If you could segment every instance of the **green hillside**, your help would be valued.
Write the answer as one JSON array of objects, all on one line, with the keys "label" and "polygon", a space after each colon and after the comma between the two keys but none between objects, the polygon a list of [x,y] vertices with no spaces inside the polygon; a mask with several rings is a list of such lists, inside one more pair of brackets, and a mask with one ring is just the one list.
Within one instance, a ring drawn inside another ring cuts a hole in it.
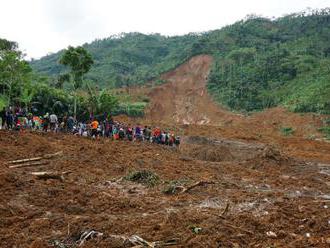
[{"label": "green hillside", "polygon": [[[95,63],[91,71],[87,74],[86,79],[101,87],[111,88],[144,83],[152,79],[156,79],[162,73],[174,68],[196,54],[210,54],[215,58],[209,78],[208,87],[210,93],[218,102],[235,110],[242,110],[251,111],[279,105],[283,105],[294,111],[303,112],[311,112],[330,113],[330,8],[325,10],[294,14],[273,20],[256,16],[252,16],[234,24],[215,31],[174,37],[165,37],[158,34],[146,35],[138,33],[125,34],[95,41],[84,46],[93,56]],[[32,68],[37,72],[56,77],[65,71],[58,63],[61,52],[49,55],[31,63]]]},{"label": "green hillside", "polygon": [[[162,72],[173,69],[179,64],[183,62],[193,55],[193,49],[194,41],[198,39],[199,35],[190,35],[174,37],[165,37],[158,34],[146,35],[139,33],[127,33],[100,40],[97,40],[89,44],[84,44],[83,47],[87,49],[92,55],[94,60],[94,65],[90,72],[87,74],[86,79],[90,80],[102,87],[118,87],[137,84],[142,84],[149,80],[159,76]],[[38,60],[31,62],[32,67],[38,72],[52,76],[57,76],[65,71],[64,67],[58,63],[60,57],[63,51],[46,56]]]}]

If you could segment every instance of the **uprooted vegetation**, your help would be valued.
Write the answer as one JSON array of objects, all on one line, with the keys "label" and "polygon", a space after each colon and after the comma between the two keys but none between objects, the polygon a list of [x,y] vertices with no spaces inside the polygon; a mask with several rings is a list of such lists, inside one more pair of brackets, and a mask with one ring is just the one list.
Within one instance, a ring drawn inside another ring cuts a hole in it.
[{"label": "uprooted vegetation", "polygon": [[165,186],[163,188],[162,192],[165,194],[170,195],[175,194],[182,191],[183,187],[183,185],[185,185],[187,181],[185,180],[171,180],[173,181],[165,182]]},{"label": "uprooted vegetation", "polygon": [[131,172],[126,176],[123,178],[126,180],[143,184],[149,187],[151,187],[155,186],[160,183],[160,179],[159,176],[152,172],[147,170],[143,170],[141,171],[135,171]]},{"label": "uprooted vegetation", "polygon": [[323,133],[325,138],[329,140],[330,140],[330,118],[328,118],[323,121],[323,125],[320,129],[319,127],[319,131]]}]

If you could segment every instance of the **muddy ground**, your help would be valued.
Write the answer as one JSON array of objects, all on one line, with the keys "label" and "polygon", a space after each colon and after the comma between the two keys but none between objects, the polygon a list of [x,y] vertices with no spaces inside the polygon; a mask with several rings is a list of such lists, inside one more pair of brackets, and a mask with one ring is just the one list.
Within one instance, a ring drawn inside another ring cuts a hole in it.
[{"label": "muddy ground", "polygon": [[[250,149],[250,155],[239,154],[239,158],[227,156],[217,152],[222,150],[217,146],[215,152],[194,157],[189,152],[190,146],[202,144],[193,138],[177,149],[152,144],[123,141],[118,142],[102,139],[97,141],[63,134],[19,133],[0,131],[0,188],[1,192],[0,205],[0,247],[47,247],[57,241],[70,244],[84,231],[92,229],[104,233],[101,237],[91,239],[85,242],[81,247],[131,247],[113,235],[126,236],[137,235],[148,241],[164,241],[170,239],[177,239],[177,247],[330,247],[330,159],[320,154],[330,151],[330,143],[299,139],[302,145],[300,150],[288,152],[259,141],[245,141],[244,149]],[[63,155],[49,159],[49,164],[11,169],[6,162],[15,159],[34,157],[63,150]],[[122,179],[131,172],[145,170],[156,173],[160,178],[156,185],[152,187]],[[64,175],[64,180],[54,179],[42,180],[29,173],[38,171],[71,172]],[[171,194],[163,193],[172,185],[188,186],[200,181],[205,181],[213,183],[196,187],[186,192],[178,191]],[[309,160],[300,156],[304,149],[304,143],[314,143],[314,152],[324,159],[318,163],[315,156]],[[230,139],[226,146],[237,145],[242,147],[241,140]],[[204,141],[204,145],[212,152],[213,142]],[[218,155],[226,157],[213,162],[211,158]]]},{"label": "muddy ground", "polygon": [[[157,126],[171,130],[182,137],[182,144],[178,149],[151,144],[124,141],[96,140],[60,134],[0,131],[0,247],[33,248],[55,247],[59,248],[79,246],[83,232],[93,230],[104,235],[88,239],[79,247],[132,247],[132,243],[126,240],[134,234],[150,242],[174,239],[177,243],[175,247],[330,247],[330,144],[318,130],[329,116],[291,113],[283,108],[275,108],[252,114],[233,113],[215,104],[207,93],[206,84],[212,58],[205,54],[193,58],[176,69],[163,75],[164,85],[156,86],[151,82],[149,87],[126,89],[132,97],[148,95],[150,101],[144,119],[121,116],[114,119],[128,123]],[[16,168],[10,168],[7,161],[34,157],[56,152],[64,152],[61,156],[46,160],[47,164]],[[135,171],[147,171],[155,174],[147,185],[124,179]],[[49,172],[59,174],[51,179],[40,179],[31,172]],[[199,182],[205,183],[185,191],[191,186]],[[292,130],[289,135],[284,134],[283,129]]]}]

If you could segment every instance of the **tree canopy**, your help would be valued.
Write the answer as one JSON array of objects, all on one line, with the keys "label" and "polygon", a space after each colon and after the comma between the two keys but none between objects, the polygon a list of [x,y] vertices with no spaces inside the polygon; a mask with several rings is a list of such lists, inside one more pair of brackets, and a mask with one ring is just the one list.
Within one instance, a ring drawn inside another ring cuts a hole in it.
[{"label": "tree canopy", "polygon": [[60,59],[59,63],[70,67],[70,73],[65,75],[60,75],[59,82],[63,82],[66,78],[73,85],[74,101],[74,117],[76,120],[77,104],[77,99],[76,92],[81,86],[83,82],[83,75],[87,73],[90,69],[93,63],[94,63],[92,57],[87,50],[80,46],[76,47],[69,46],[67,50],[66,49]]},{"label": "tree canopy", "polygon": [[[214,61],[208,82],[208,90],[217,101],[235,110],[252,111],[280,105],[286,106],[295,111],[303,112],[308,111],[326,113],[330,113],[330,46],[329,42],[330,32],[330,9],[296,13],[276,19],[270,19],[258,16],[249,16],[243,20],[218,30],[181,36],[168,37],[157,34],[146,35],[138,33],[123,34],[92,42],[82,46],[91,53],[95,61],[94,65],[86,75],[86,79],[92,83],[102,88],[111,88],[132,85],[141,85],[153,79],[157,79],[161,73],[173,69],[191,57],[198,54],[209,54],[214,57]],[[52,76],[56,76],[66,70],[57,63],[64,51],[58,52],[31,63],[32,67],[37,71]]]}]

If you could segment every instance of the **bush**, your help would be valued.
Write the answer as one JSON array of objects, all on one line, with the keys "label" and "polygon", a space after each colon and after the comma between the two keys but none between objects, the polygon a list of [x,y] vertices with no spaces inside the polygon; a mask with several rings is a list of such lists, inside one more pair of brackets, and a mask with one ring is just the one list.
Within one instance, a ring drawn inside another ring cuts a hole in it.
[{"label": "bush", "polygon": [[185,185],[190,181],[186,179],[181,179],[179,180],[175,180],[167,182],[166,182],[167,184],[162,191],[164,194],[168,194],[169,195],[178,193],[182,191],[184,185]]},{"label": "bush", "polygon": [[134,103],[123,103],[118,105],[118,106],[113,112],[114,115],[124,114],[133,117],[143,117],[144,115],[144,110],[147,103],[143,102],[136,102]]},{"label": "bush", "polygon": [[7,106],[7,98],[6,100],[5,96],[0,95],[0,110],[1,110],[5,107]]},{"label": "bush", "polygon": [[325,138],[330,140],[330,125],[328,126],[326,126],[319,129],[318,130],[324,134]]},{"label": "bush", "polygon": [[293,128],[289,127],[283,127],[280,129],[281,133],[285,136],[288,136],[293,135],[294,131]]},{"label": "bush", "polygon": [[182,186],[182,184],[180,182],[176,181],[172,181],[167,185],[166,185],[162,192],[165,194],[168,194],[169,195],[178,193],[179,189],[178,191],[178,186]]},{"label": "bush", "polygon": [[150,171],[146,170],[141,170],[143,171],[137,171],[131,172],[126,176],[123,178],[126,180],[143,184],[149,187],[152,187],[158,184],[160,180],[160,178],[154,173]]}]

